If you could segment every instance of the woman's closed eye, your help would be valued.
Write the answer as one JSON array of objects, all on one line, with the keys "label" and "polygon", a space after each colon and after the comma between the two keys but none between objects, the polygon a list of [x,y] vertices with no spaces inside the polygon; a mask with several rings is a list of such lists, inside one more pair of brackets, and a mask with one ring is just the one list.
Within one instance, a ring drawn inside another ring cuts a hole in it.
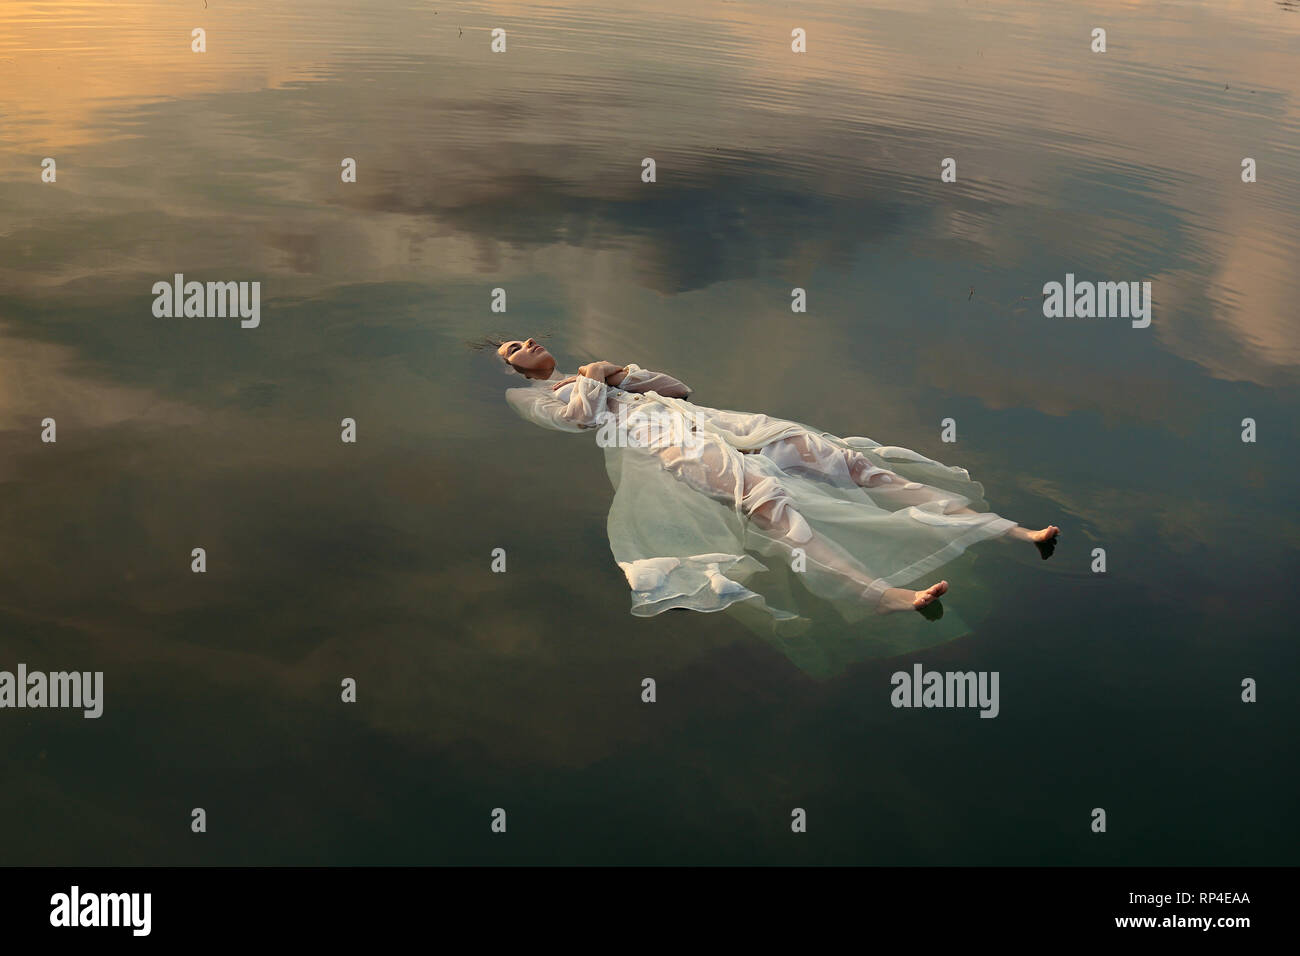
[{"label": "woman's closed eye", "polygon": [[522,344],[513,342],[511,346],[507,347],[506,356],[508,357],[521,348],[522,348]]}]

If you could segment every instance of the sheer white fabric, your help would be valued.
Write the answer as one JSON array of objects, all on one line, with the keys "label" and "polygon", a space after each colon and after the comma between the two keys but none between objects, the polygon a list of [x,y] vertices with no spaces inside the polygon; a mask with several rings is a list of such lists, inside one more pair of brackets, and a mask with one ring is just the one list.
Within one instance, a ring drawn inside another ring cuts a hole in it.
[{"label": "sheer white fabric", "polygon": [[572,432],[594,431],[615,490],[607,525],[611,549],[632,590],[632,614],[646,617],[674,607],[711,612],[749,601],[779,620],[797,617],[795,609],[772,606],[752,577],[768,568],[749,551],[791,566],[808,589],[851,615],[878,603],[885,589],[912,585],[977,542],[1006,533],[1015,523],[991,513],[956,513],[960,508],[981,512],[983,488],[962,468],[945,465],[903,447],[882,445],[864,437],[840,438],[792,421],[756,414],[710,408],[659,393],[689,394],[689,390],[670,376],[632,366],[618,388],[584,376],[556,391],[552,380],[506,391],[508,402],[521,416],[543,427]]}]

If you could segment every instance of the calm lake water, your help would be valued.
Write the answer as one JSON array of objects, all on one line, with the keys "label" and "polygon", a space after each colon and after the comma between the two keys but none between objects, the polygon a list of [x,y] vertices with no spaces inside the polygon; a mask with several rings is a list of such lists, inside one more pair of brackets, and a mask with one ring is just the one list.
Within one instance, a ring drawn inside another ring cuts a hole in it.
[{"label": "calm lake water", "polygon": [[[371,0],[8,2],[0,15],[0,669],[104,671],[105,713],[0,710],[0,863],[536,863],[1237,864],[1296,862],[1296,415],[1300,360],[1300,12],[1294,2],[1117,3],[929,2],[403,3]],[[949,566],[945,619],[845,624],[811,603],[808,640],[785,647],[726,614],[635,619],[604,533],[611,490],[594,442],[528,426],[502,400],[516,379],[464,341],[495,331],[545,338],[566,369],[597,358],[667,370],[692,385],[699,404],[764,412],[911,448],[972,471],[998,514],[1064,531],[1051,562],[1021,544],[988,541]],[[919,662],[929,669],[999,671],[1000,715],[890,707],[890,674]],[[1040,290],[1070,273],[1091,281],[1152,281],[1153,322],[1043,317]],[[151,285],[173,277],[261,282],[261,321],[154,318]],[[508,810],[508,835],[489,833],[492,808]],[[792,287],[808,289],[808,313],[789,310]],[[508,314],[489,311],[492,288],[508,290]],[[357,420],[358,443],[339,442],[341,418]],[[789,832],[793,807],[808,810],[808,833]],[[1089,832],[1093,807],[1107,809],[1108,833]],[[957,159],[957,183],[939,182],[942,158]],[[208,573],[190,573],[193,547],[206,548]],[[488,571],[495,547],[509,553],[507,574]],[[189,831],[193,807],[207,810],[208,833]],[[807,30],[808,53],[790,52],[792,28]],[[658,680],[658,703],[639,700],[645,676]],[[1240,702],[1245,677],[1258,680],[1258,704]],[[356,704],[339,702],[343,677],[358,683]],[[340,182],[342,158],[357,160],[357,182]],[[1257,161],[1258,183],[1241,182],[1242,158]],[[1107,52],[1090,52],[1093,28],[1107,29]],[[57,420],[57,444],[39,440],[44,418]],[[958,443],[940,441],[942,419],[957,421]],[[645,156],[657,160],[657,183],[640,182]],[[190,52],[193,28],[206,29],[207,53]],[[41,182],[42,158],[57,160],[57,182]],[[1258,442],[1242,443],[1242,419],[1257,421]]]}]

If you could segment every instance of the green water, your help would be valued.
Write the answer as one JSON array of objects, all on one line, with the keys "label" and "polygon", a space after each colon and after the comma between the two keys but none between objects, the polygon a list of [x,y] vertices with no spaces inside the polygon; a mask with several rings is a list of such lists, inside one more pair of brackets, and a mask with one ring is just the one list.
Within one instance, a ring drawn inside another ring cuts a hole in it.
[{"label": "green water", "polygon": [[[16,2],[0,11],[0,669],[104,671],[104,713],[0,709],[0,863],[764,863],[1231,864],[1296,862],[1295,484],[1300,282],[1300,14],[1293,3],[626,3],[154,2]],[[635,619],[604,533],[611,491],[593,442],[528,426],[501,399],[515,379],[462,342],[494,331],[545,338],[567,368],[596,358],[666,370],[692,385],[699,404],[763,412],[914,449],[972,471],[998,514],[1064,531],[1052,560],[1009,542],[986,542],[949,567],[944,621],[891,620],[886,654],[878,621],[847,626],[813,603],[815,663],[724,614]],[[890,674],[919,662],[929,669],[999,671],[1000,714],[892,708]],[[1094,281],[1152,281],[1153,323],[1043,317],[1040,290],[1068,273]],[[261,321],[155,318],[151,286],[173,277],[261,283]],[[789,311],[794,286],[808,289],[808,313]],[[1092,808],[1107,809],[1108,833],[1089,832]],[[792,28],[808,31],[808,53],[790,53]],[[790,833],[792,808],[808,811],[808,833]],[[495,287],[508,290],[508,314],[489,311]],[[357,444],[339,441],[342,418],[357,420]],[[942,158],[957,159],[957,183],[939,181]],[[192,808],[207,810],[208,833],[190,832]],[[488,829],[494,807],[508,811],[506,835]],[[190,573],[192,548],[206,548],[207,573]],[[192,28],[207,29],[207,53],[190,52]],[[339,701],[343,677],[357,680],[357,703]],[[1259,681],[1258,703],[1240,701],[1245,677]],[[1241,182],[1242,158],[1257,160],[1258,183]],[[658,702],[641,703],[642,678],[657,680]],[[489,572],[496,547],[508,551],[508,573]],[[1097,26],[1109,32],[1106,54],[1088,49]],[[342,158],[357,160],[357,182],[340,182]],[[645,156],[657,160],[657,183],[640,182]],[[957,422],[957,444],[939,441],[944,418]],[[1090,571],[1093,548],[1106,549],[1107,573]],[[1241,442],[1242,419],[1257,421],[1258,442]],[[490,51],[494,27],[507,30],[507,52]],[[57,420],[57,443],[40,441],[44,418]],[[45,156],[57,160],[57,182],[40,181]]]}]

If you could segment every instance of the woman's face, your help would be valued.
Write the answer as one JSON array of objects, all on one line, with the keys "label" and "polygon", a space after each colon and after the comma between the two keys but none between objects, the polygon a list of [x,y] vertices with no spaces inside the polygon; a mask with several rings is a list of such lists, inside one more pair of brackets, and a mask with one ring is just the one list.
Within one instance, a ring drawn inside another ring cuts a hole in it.
[{"label": "woman's face", "polygon": [[509,364],[530,378],[548,378],[554,370],[557,362],[552,355],[532,338],[521,340],[513,340],[505,342],[499,347],[498,352]]}]

